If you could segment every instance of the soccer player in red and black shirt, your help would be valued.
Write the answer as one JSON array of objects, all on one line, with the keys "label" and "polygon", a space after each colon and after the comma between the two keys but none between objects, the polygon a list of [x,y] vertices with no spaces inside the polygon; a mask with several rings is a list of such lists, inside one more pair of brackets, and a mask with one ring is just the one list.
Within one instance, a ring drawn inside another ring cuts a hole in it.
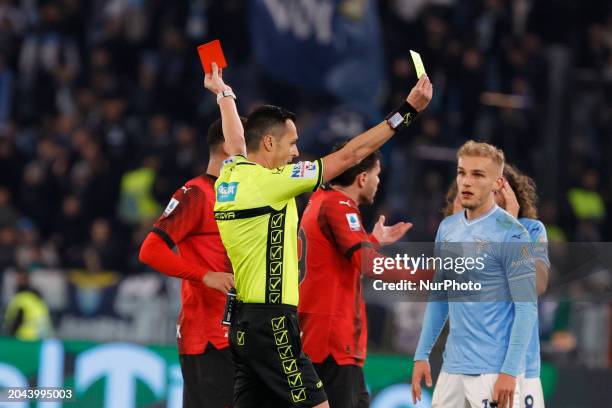
[{"label": "soccer player in red and black shirt", "polygon": [[227,291],[234,286],[231,265],[221,240],[213,214],[215,199],[214,183],[225,160],[231,155],[246,153],[242,121],[237,112],[233,92],[222,80],[221,73],[213,63],[213,74],[206,74],[205,87],[215,93],[221,110],[221,119],[211,124],[207,135],[210,157],[206,173],[190,180],[174,193],[167,207],[146,238],[140,252],[140,260],[164,274],[182,279],[181,297],[182,306],[177,325],[177,339],[180,363],[184,381],[183,404],[184,408],[199,407],[223,408],[231,406],[233,397],[234,369],[228,342],[227,326],[221,325]]},{"label": "soccer player in red and black shirt", "polygon": [[384,226],[384,216],[380,217],[371,235],[367,233],[362,224],[359,205],[372,205],[379,184],[380,162],[380,152],[375,152],[353,167],[329,182],[328,186],[320,189],[314,193],[302,217],[299,234],[302,245],[302,259],[306,260],[301,272],[306,271],[300,283],[300,302],[298,308],[299,323],[303,334],[302,340],[304,352],[310,357],[323,384],[331,407],[361,408],[369,406],[369,395],[366,389],[362,368],[366,357],[367,339],[367,321],[361,287],[362,274],[385,280],[414,280],[428,278],[431,274],[421,270],[411,275],[409,271],[387,270],[383,276],[372,274],[374,258],[384,256],[376,251],[382,246],[396,242],[411,228],[413,224],[401,222],[391,226]]}]

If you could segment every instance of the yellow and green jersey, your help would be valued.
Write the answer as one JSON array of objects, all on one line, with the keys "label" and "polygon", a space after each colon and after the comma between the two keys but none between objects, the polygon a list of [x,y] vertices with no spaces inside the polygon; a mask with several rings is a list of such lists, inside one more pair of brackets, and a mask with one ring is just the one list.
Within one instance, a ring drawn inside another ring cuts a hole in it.
[{"label": "yellow and green jersey", "polygon": [[247,303],[287,304],[297,306],[298,302],[298,267],[297,238],[298,216],[294,197],[306,192],[316,190],[322,181],[322,166],[321,161],[290,164],[274,169],[269,169],[249,161],[244,156],[235,156],[225,161],[215,187],[216,195],[215,216],[223,243],[233,267],[235,278],[235,285],[238,299]]}]

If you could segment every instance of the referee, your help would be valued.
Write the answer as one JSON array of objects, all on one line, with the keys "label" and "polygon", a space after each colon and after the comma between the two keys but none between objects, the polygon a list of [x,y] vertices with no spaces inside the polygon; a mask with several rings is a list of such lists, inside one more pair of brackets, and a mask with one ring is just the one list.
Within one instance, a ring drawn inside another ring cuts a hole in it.
[{"label": "referee", "polygon": [[245,135],[248,157],[237,155],[227,160],[215,185],[216,195],[215,216],[223,243],[233,266],[238,305],[230,330],[230,347],[235,363],[234,408],[257,407],[329,407],[323,385],[318,377],[309,358],[302,351],[297,315],[298,294],[297,213],[294,196],[317,189],[321,183],[334,178],[375,151],[398,131],[408,126],[419,112],[427,106],[432,96],[432,84],[424,74],[411,91],[404,103],[388,115],[385,121],[352,139],[341,149],[313,162],[301,162],[289,164],[299,154],[297,146],[298,136],[293,113],[279,107],[266,105],[255,110],[247,119]]}]

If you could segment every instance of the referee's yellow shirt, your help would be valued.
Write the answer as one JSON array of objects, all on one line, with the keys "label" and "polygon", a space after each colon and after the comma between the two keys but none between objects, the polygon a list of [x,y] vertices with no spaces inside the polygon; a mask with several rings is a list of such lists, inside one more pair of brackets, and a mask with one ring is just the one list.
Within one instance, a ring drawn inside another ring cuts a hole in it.
[{"label": "referee's yellow shirt", "polygon": [[298,216],[294,197],[306,192],[316,190],[322,182],[322,164],[320,159],[315,162],[300,162],[273,169],[269,169],[249,161],[245,157],[238,155],[226,160],[215,186],[216,195],[215,216],[222,240],[232,264],[234,272],[235,284],[238,299],[246,303],[284,304],[298,306],[298,275],[297,238]]}]

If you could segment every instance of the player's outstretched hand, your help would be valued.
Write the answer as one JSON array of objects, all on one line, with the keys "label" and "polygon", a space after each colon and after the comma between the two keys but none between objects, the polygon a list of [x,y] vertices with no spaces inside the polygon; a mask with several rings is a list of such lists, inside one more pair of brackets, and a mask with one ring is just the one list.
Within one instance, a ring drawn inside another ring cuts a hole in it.
[{"label": "player's outstretched hand", "polygon": [[233,274],[225,272],[214,272],[210,271],[206,273],[203,279],[203,283],[209,287],[220,291],[226,294],[234,285],[234,278]]},{"label": "player's outstretched hand", "polygon": [[230,89],[230,87],[225,84],[222,78],[222,69],[219,69],[216,63],[212,62],[212,72],[205,74],[205,79],[204,83],[205,87],[216,95],[224,90]]},{"label": "player's outstretched hand", "polygon": [[414,404],[421,400],[421,382],[424,377],[425,379],[425,383],[427,387],[431,387],[432,385],[431,371],[430,366],[428,361],[415,361],[413,366],[412,385],[412,399]]},{"label": "player's outstretched hand", "polygon": [[413,225],[412,223],[402,222],[397,223],[391,226],[384,226],[385,216],[381,215],[378,221],[375,225],[373,229],[372,234],[378,240],[379,244],[383,246],[391,244],[399,240],[407,231],[411,229]]},{"label": "player's outstretched hand", "polygon": [[513,404],[514,393],[516,385],[516,378],[508,374],[500,373],[494,386],[492,398],[492,402],[496,402],[498,408],[512,408]]},{"label": "player's outstretched hand", "polygon": [[413,108],[419,112],[425,109],[431,100],[433,92],[433,87],[427,75],[423,74],[414,87],[413,87],[406,100]]}]

